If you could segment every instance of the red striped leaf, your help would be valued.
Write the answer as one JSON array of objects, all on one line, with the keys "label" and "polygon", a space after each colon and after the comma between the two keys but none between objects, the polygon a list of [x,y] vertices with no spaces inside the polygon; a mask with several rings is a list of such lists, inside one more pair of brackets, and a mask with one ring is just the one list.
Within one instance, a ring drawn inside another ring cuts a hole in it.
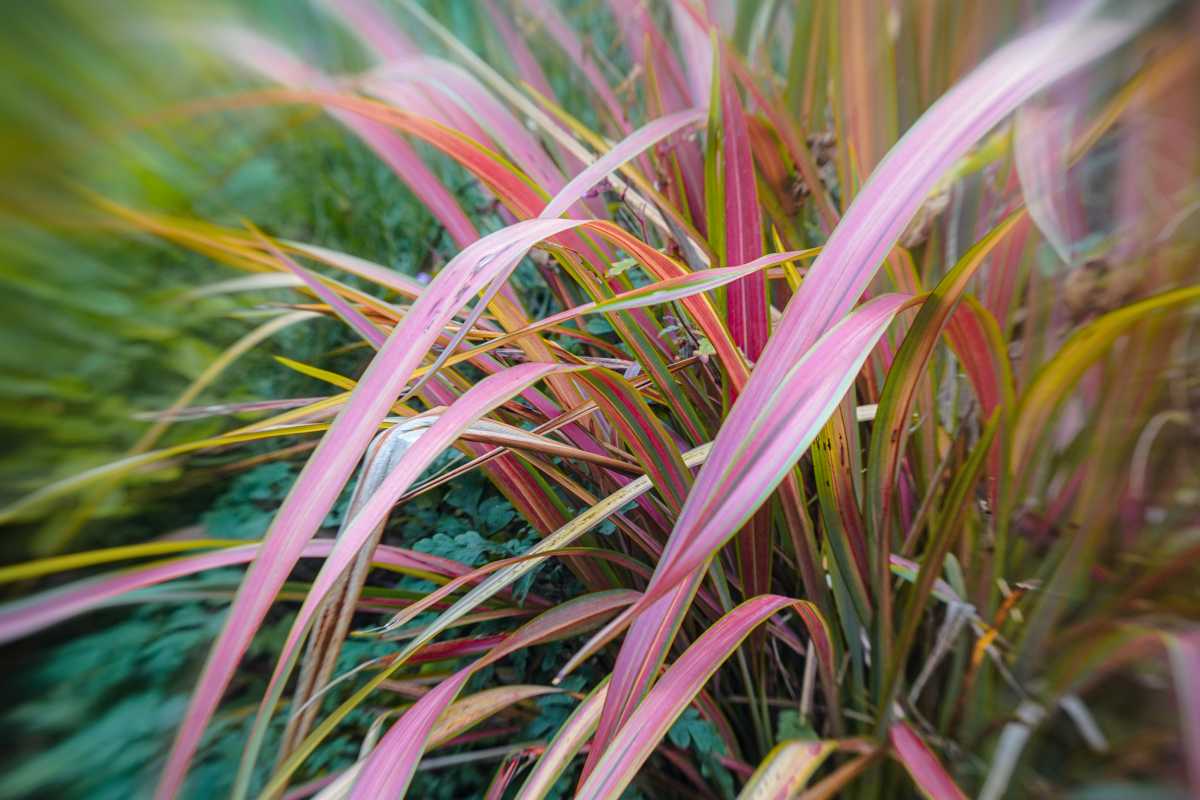
[{"label": "red striped leaf", "polygon": [[619,797],[670,727],[721,665],[740,645],[753,629],[781,610],[796,610],[808,629],[824,681],[833,682],[832,646],[825,622],[812,604],[774,595],[765,595],[746,601],[725,615],[699,637],[665,672],[620,730],[576,796],[590,800]]},{"label": "red striped leaf", "polygon": [[519,629],[484,657],[460,670],[423,696],[392,726],[363,765],[353,788],[351,800],[374,800],[378,798],[403,796],[426,746],[426,741],[436,721],[455,698],[472,675],[480,669],[520,649],[571,634],[633,601],[637,594],[623,589],[584,596],[561,604],[545,612]]},{"label": "red striped leaf", "polygon": [[967,796],[962,792],[934,754],[906,722],[896,722],[889,730],[889,739],[897,760],[902,763],[923,795],[931,800],[966,800]]},{"label": "red striped leaf", "polygon": [[[725,264],[745,263],[762,256],[762,218],[757,194],[754,166],[746,120],[733,80],[725,79],[720,86],[724,178],[725,228]],[[757,361],[769,337],[769,317],[766,279],[760,273],[736,281],[728,290],[726,304],[731,334],[750,360]]]},{"label": "red striped leaf", "polygon": [[[0,643],[6,643],[39,631],[91,609],[102,607],[133,592],[208,570],[247,563],[253,560],[262,548],[262,544],[247,544],[192,556],[164,561],[70,584],[66,586],[0,606]],[[375,563],[428,575],[456,576],[469,570],[464,565],[445,559],[389,546],[380,546],[373,556]],[[318,539],[306,544],[301,553],[301,558],[326,558],[333,548],[332,540]]]}]

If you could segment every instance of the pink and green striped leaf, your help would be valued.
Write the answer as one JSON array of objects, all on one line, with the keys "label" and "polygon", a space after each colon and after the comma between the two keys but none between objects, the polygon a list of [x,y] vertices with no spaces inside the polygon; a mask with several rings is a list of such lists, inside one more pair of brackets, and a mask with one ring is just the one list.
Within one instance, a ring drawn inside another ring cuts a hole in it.
[{"label": "pink and green striped leaf", "polygon": [[587,800],[606,800],[619,797],[677,718],[693,700],[716,671],[755,628],[780,611],[793,610],[799,614],[809,632],[811,644],[816,651],[823,681],[829,685],[834,680],[832,646],[825,622],[812,604],[776,595],[765,595],[746,601],[725,615],[706,631],[668,668],[618,732],[576,795]]},{"label": "pink and green striped leaf", "polygon": [[922,795],[930,800],[967,800],[967,795],[963,793],[935,755],[906,722],[896,722],[890,727],[888,736],[895,757],[905,768]]},{"label": "pink and green striped leaf", "polygon": [[[727,78],[720,83],[720,117],[722,125],[722,154],[723,178],[725,265],[747,263],[761,256],[763,252],[763,232],[761,212],[757,193],[754,165],[745,115],[733,81]],[[734,283],[727,291],[726,306],[730,329],[735,341],[752,363],[757,360],[770,336],[769,306],[765,276],[753,273]]]},{"label": "pink and green striped leaf", "polygon": [[573,634],[633,601],[637,594],[623,589],[584,596],[561,604],[545,612],[516,631],[482,658],[463,668],[424,695],[391,727],[362,766],[351,795],[352,800],[373,800],[377,798],[403,796],[436,721],[457,696],[470,677],[480,669],[520,649]]},{"label": "pink and green striped leaf", "polygon": [[[258,555],[263,544],[244,544],[195,555],[163,561],[81,581],[0,606],[0,643],[6,643],[37,632],[81,613],[110,604],[133,592],[208,570],[248,563]],[[389,546],[380,546],[373,556],[375,563],[421,577],[454,577],[469,570],[464,565],[445,559]],[[318,539],[307,544],[301,552],[301,558],[327,558],[334,547],[332,540]]]},{"label": "pink and green striped leaf", "polygon": [[558,731],[536,763],[517,795],[518,800],[540,800],[550,792],[571,761],[583,747],[596,728],[608,686],[607,676],[579,704]]},{"label": "pink and green striped leaf", "polygon": [[739,794],[738,800],[791,800],[799,795],[815,772],[836,748],[835,743],[827,741],[788,740],[777,745],[758,766]]}]

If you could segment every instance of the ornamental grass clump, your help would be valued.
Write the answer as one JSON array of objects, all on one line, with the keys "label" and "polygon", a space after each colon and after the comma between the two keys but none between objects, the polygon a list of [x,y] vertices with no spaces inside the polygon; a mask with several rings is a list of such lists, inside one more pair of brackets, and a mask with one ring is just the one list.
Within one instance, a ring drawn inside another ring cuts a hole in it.
[{"label": "ornamental grass clump", "polygon": [[[1197,7],[1188,3],[1030,4],[613,2],[585,9],[617,37],[607,42],[580,29],[585,11],[540,0],[478,4],[479,48],[415,1],[322,0],[328,22],[356,36],[374,65],[353,75],[334,74],[253,28],[226,20],[169,31],[250,80],[245,90],[189,99],[135,124],[171,127],[203,115],[314,109],[371,149],[445,229],[454,254],[424,281],[288,233],[184,219],[90,192],[92,214],[110,228],[156,237],[250,275],[216,291],[292,290],[222,361],[227,363],[285,329],[330,317],[344,325],[366,368],[349,373],[284,358],[282,366],[323,382],[325,395],[197,408],[199,393],[220,395],[219,367],[201,375],[129,457],[46,486],[2,512],[9,522],[155,466],[255,442],[307,459],[259,543],[165,541],[9,567],[8,581],[106,563],[115,569],[18,599],[0,609],[0,636],[9,642],[141,589],[221,566],[247,564],[158,778],[156,797],[176,797],[238,670],[265,669],[266,687],[250,709],[233,796],[282,797],[320,744],[373,711],[357,761],[305,786],[322,797],[403,797],[423,759],[448,745],[496,758],[484,741],[512,711],[571,687],[565,721],[503,753],[487,797],[739,795],[743,797],[1050,796],[1090,785],[1200,792],[1200,656],[1197,349]],[[448,533],[442,552],[396,546],[388,525],[398,508],[479,471],[531,531],[521,546]],[[542,686],[505,683],[504,660],[557,641],[570,653]],[[157,449],[160,432],[191,414],[258,415],[217,435]],[[287,633],[268,666],[245,659],[257,630],[287,601]],[[338,672],[344,641],[391,642],[385,654]],[[553,562],[563,566],[558,594],[531,589],[530,577]],[[315,561],[299,594],[280,595],[302,559]],[[713,737],[705,758],[687,744],[693,728]],[[341,499],[336,538],[316,536]],[[486,214],[463,203],[462,181],[481,195]],[[400,573],[421,590],[385,596]],[[337,705],[322,702],[347,680],[357,688]]]}]

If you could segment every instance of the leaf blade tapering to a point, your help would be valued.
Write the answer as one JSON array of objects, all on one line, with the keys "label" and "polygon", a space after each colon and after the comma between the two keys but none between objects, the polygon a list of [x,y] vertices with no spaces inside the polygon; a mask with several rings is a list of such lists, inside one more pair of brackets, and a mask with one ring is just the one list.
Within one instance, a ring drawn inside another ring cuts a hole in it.
[{"label": "leaf blade tapering to a point", "polygon": [[931,800],[967,800],[966,796],[946,771],[935,755],[906,722],[896,722],[889,728],[889,739],[896,757],[904,766],[923,795]]}]

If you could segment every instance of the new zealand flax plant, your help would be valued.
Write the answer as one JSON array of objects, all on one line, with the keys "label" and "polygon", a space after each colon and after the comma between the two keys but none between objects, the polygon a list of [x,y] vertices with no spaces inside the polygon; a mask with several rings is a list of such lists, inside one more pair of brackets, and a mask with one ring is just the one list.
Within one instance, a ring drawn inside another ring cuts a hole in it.
[{"label": "new zealand flax plant", "polygon": [[[261,543],[163,541],[64,555],[3,569],[26,594],[0,608],[0,637],[10,642],[141,589],[223,565],[248,565],[160,774],[155,797],[175,797],[236,673],[273,605],[300,601],[247,730],[234,796],[404,797],[423,758],[579,674],[589,678],[557,731],[508,750],[486,794],[496,798],[663,796],[988,798],[1058,795],[1088,785],[1200,795],[1200,429],[1197,49],[1200,8],[1191,3],[766,2],[482,0],[476,4],[320,0],[324,20],[358,38],[373,67],[338,75],[231,17],[160,29],[226,69],[245,71],[250,89],[187,99],[130,124],[159,130],[281,107],[318,111],[370,148],[444,227],[456,253],[424,282],[316,242],[174,216],[85,189],[91,219],[120,232],[155,236],[249,275],[216,291],[288,287],[295,293],[185,392],[129,457],[49,485],[3,510],[3,521],[27,520],[74,494],[90,497],[135,472],[252,442],[312,451]],[[417,496],[479,469],[539,537],[526,552],[478,567],[389,544],[388,516]],[[341,320],[370,360],[354,375],[285,359],[329,388],[326,396],[196,408],[198,393],[218,391],[221,368],[281,330],[322,318]],[[287,793],[305,761],[362,707],[379,711],[354,765]],[[548,686],[508,685],[488,668],[530,647],[567,640],[573,654]],[[687,711],[716,730],[732,784],[720,785],[666,735]],[[259,419],[207,438],[155,449],[161,429],[188,415],[252,413]],[[572,578],[570,597],[518,592],[519,581],[556,559]],[[347,637],[375,637],[395,647],[346,675],[333,669]],[[134,564],[39,592],[28,588],[52,573],[129,561]],[[337,538],[314,538],[336,500],[350,494]],[[301,559],[318,560],[300,595],[280,596]],[[462,205],[463,180],[487,200],[496,226]],[[426,580],[422,593],[385,596],[397,573]],[[354,678],[359,688],[336,707],[321,703],[331,685]],[[277,744],[265,734],[278,717],[288,720]]]}]

